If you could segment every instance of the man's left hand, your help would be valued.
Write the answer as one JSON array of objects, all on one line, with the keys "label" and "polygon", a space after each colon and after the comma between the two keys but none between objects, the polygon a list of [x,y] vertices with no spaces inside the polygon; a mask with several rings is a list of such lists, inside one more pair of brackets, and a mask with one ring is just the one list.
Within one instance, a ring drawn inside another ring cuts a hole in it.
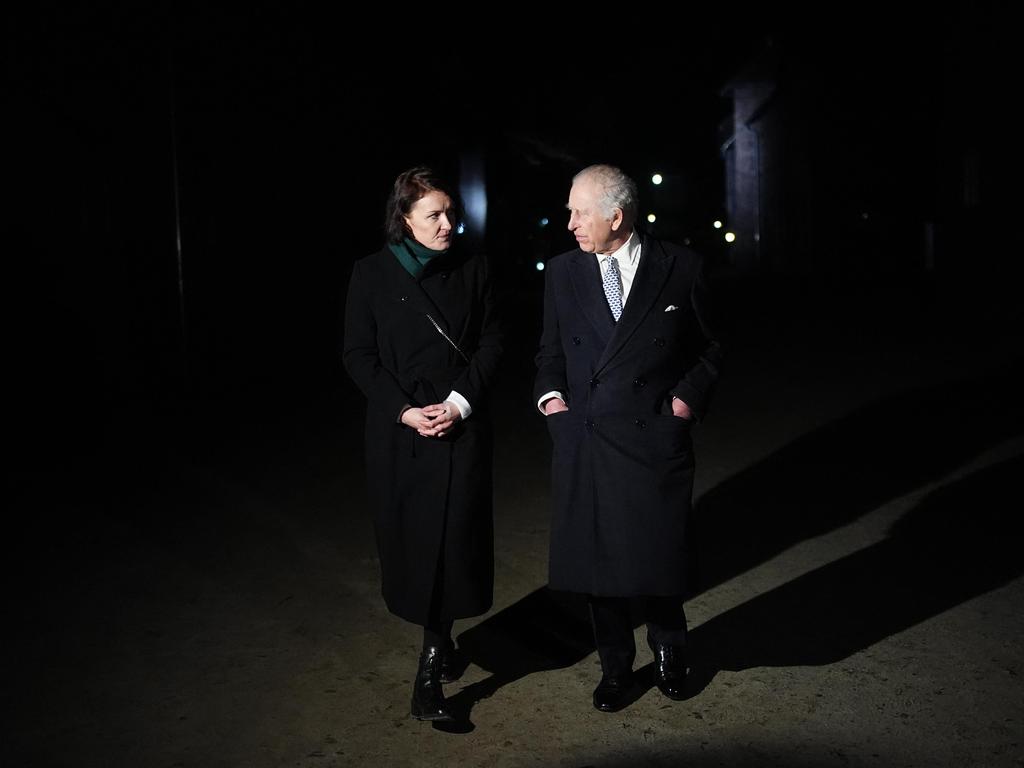
[{"label": "man's left hand", "polygon": [[692,412],[688,405],[683,401],[676,397],[673,397],[671,403],[674,416],[691,421],[695,419]]}]

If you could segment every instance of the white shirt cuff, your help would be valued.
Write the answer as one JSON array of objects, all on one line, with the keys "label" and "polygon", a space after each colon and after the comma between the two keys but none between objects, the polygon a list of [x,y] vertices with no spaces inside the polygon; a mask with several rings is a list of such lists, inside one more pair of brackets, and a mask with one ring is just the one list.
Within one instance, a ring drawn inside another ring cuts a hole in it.
[{"label": "white shirt cuff", "polygon": [[445,400],[455,404],[459,409],[462,415],[463,420],[468,419],[472,412],[472,409],[468,401],[460,394],[453,389]]},{"label": "white shirt cuff", "polygon": [[537,403],[537,407],[543,415],[544,411],[543,406],[544,402],[550,399],[555,398],[560,399],[564,404],[565,400],[561,392],[557,391],[551,391],[541,396]]}]

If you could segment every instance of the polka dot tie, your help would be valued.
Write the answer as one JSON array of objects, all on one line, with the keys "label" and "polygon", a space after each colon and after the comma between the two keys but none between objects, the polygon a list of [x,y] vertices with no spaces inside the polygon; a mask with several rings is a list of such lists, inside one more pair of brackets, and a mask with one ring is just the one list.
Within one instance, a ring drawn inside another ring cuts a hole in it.
[{"label": "polka dot tie", "polygon": [[603,277],[603,286],[610,310],[617,323],[623,310],[621,276],[616,257],[609,257],[608,264]]}]

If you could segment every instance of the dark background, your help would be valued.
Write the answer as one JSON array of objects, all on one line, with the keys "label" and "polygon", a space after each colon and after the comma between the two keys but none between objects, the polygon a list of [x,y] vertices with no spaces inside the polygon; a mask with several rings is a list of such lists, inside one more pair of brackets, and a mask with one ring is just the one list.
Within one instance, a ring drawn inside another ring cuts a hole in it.
[{"label": "dark background", "polygon": [[[508,19],[501,32],[470,29],[442,14],[360,24],[340,14],[259,2],[242,10],[157,5],[151,10],[45,7],[11,13],[6,38],[9,213],[5,238],[13,444],[22,487],[92,488],[98,504],[117,486],[144,488],[165,455],[260,415],[269,418],[301,403],[358,413],[362,402],[339,366],[340,317],[352,262],[381,245],[383,200],[397,172],[427,162],[456,177],[476,167],[487,181],[488,227],[464,237],[494,258],[512,303],[504,385],[515,401],[528,399],[543,277],[534,264],[571,247],[563,208],[573,173],[592,161],[618,163],[640,182],[643,209],[659,212],[653,233],[690,243],[710,259],[727,337],[742,346],[768,327],[807,324],[844,334],[871,333],[936,316],[921,334],[1005,332],[1019,321],[1020,235],[1011,209],[1020,141],[998,130],[1012,51],[1001,43],[1002,18],[969,10],[884,24],[867,14],[842,22],[748,14],[728,20],[697,12],[683,24],[667,17],[613,30],[571,19]],[[749,218],[730,183],[729,144],[745,92],[761,93],[747,122],[761,132],[760,242],[741,229],[737,247],[727,246],[709,221]],[[647,181],[654,170],[667,178],[657,189]]]}]

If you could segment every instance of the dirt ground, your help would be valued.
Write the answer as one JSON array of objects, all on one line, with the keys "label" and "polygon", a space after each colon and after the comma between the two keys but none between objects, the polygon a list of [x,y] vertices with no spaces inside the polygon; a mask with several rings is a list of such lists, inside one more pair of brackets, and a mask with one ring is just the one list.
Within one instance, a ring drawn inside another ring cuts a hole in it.
[{"label": "dirt ground", "polygon": [[[165,450],[151,439],[142,458],[129,439],[108,457],[76,457],[64,471],[36,474],[18,512],[31,519],[27,536],[8,540],[14,620],[7,626],[2,765],[7,766],[672,766],[1024,766],[1024,566],[1013,530],[1023,508],[1024,435],[1019,404],[1023,371],[1006,349],[1015,337],[931,334],[931,315],[890,328],[836,325],[829,337],[780,322],[745,335],[733,351],[713,412],[695,435],[698,466],[693,539],[697,579],[687,609],[691,630],[690,697],[674,703],[652,688],[616,715],[598,713],[590,703],[600,672],[578,598],[546,591],[549,449],[542,422],[533,412],[526,377],[510,378],[497,397],[495,603],[488,615],[456,623],[456,637],[473,661],[462,680],[445,688],[462,719],[445,728],[409,719],[409,702],[419,636],[383,607],[360,458],[361,404],[344,384],[330,397],[282,402],[260,411],[226,404],[183,419]],[[650,656],[638,627],[638,669],[650,681]],[[148,410],[132,435],[147,432]]]}]

